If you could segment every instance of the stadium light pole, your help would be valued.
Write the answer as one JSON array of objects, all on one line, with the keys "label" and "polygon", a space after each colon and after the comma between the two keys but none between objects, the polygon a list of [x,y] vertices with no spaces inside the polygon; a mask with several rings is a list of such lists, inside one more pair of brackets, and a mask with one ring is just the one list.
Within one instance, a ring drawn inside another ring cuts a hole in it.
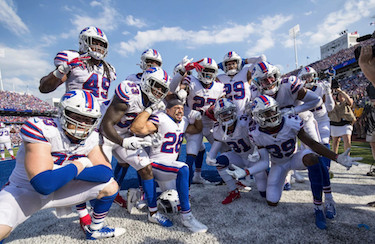
[{"label": "stadium light pole", "polygon": [[298,60],[297,49],[296,38],[300,30],[299,24],[297,24],[297,25],[290,29],[289,32],[290,37],[292,37],[294,41],[294,47],[295,57],[295,61],[296,69],[298,69]]}]

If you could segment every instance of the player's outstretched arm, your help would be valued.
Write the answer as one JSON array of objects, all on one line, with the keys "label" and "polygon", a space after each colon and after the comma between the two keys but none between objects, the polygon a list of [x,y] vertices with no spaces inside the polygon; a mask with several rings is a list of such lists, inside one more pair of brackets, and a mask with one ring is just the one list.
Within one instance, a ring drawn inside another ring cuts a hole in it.
[{"label": "player's outstretched arm", "polygon": [[53,70],[52,72],[45,76],[41,78],[40,82],[39,91],[42,93],[48,93],[53,91],[66,81],[67,77],[66,75],[60,79],[53,74],[54,72]]}]

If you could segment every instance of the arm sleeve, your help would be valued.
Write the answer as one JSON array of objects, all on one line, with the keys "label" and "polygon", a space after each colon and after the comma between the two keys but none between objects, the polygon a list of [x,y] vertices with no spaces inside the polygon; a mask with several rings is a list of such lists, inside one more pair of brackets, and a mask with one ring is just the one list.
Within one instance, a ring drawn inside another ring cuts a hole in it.
[{"label": "arm sleeve", "polygon": [[74,178],[77,180],[79,180],[93,182],[105,183],[109,181],[113,176],[113,170],[108,167],[104,165],[95,165],[97,166],[89,167],[85,168],[79,175]]},{"label": "arm sleeve", "polygon": [[322,104],[322,100],[320,96],[309,90],[307,90],[307,91],[303,99],[302,98],[303,104],[294,107],[296,115],[297,114],[312,109],[321,105]]},{"label": "arm sleeve", "polygon": [[78,171],[76,166],[73,164],[69,164],[65,166],[55,170],[50,170],[44,171],[38,174],[31,179],[30,182],[34,189],[39,193],[43,195],[48,195],[62,187],[69,182],[74,179]]},{"label": "arm sleeve", "polygon": [[222,142],[218,141],[215,140],[213,143],[209,152],[208,155],[210,158],[215,159],[218,153],[221,148],[222,144]]}]

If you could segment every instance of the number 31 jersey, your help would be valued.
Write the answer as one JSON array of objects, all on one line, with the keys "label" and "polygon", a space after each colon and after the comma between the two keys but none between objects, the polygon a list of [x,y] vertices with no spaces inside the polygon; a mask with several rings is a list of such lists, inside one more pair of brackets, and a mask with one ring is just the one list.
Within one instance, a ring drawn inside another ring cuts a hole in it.
[{"label": "number 31 jersey", "polygon": [[297,150],[297,135],[303,126],[303,122],[298,115],[296,116],[283,116],[281,124],[278,133],[272,134],[260,128],[258,124],[254,124],[254,126],[250,128],[250,135],[255,144],[260,148],[263,147],[267,149],[270,154],[272,163],[276,163],[278,164],[283,163],[291,159]]}]

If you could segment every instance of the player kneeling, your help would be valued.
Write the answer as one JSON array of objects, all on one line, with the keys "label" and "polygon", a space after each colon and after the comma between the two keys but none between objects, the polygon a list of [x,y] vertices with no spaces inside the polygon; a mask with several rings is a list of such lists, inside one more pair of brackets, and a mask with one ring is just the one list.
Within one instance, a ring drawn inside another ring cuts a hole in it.
[{"label": "player kneeling", "polygon": [[96,198],[92,216],[92,223],[84,227],[86,238],[92,240],[118,236],[124,234],[125,230],[121,228],[111,228],[104,225],[104,220],[119,189],[118,184],[114,181],[111,166],[106,160],[99,147],[99,138],[98,133],[94,131],[101,116],[99,105],[96,99],[91,93],[80,90],[73,90],[64,94],[60,101],[60,117],[51,119],[32,118],[25,122],[20,132],[23,142],[18,152],[16,166],[9,179],[9,184],[0,193],[0,241],[5,238],[20,224],[36,212],[42,209],[73,206]]},{"label": "player kneeling", "polygon": [[[181,212],[181,221],[183,225],[193,232],[206,232],[208,228],[194,217],[191,211],[189,199],[189,169],[188,165],[182,162],[176,161],[179,153],[185,132],[192,134],[201,133],[202,127],[201,114],[197,111],[193,111],[188,115],[189,119],[184,116],[184,112],[183,101],[179,100],[176,94],[172,94],[167,96],[165,100],[166,104],[166,112],[158,112],[152,115],[147,111],[140,113],[133,122],[131,127],[131,131],[136,134],[142,136],[148,135],[156,132],[160,134],[160,143],[154,142],[149,154],[154,178],[158,183],[162,191],[173,189],[177,189],[178,195],[173,193],[174,199],[169,206],[173,206],[173,211],[164,206],[166,212]],[[159,207],[164,195],[169,202],[171,191],[162,194],[159,200]],[[180,201],[180,209],[176,207]]]}]

